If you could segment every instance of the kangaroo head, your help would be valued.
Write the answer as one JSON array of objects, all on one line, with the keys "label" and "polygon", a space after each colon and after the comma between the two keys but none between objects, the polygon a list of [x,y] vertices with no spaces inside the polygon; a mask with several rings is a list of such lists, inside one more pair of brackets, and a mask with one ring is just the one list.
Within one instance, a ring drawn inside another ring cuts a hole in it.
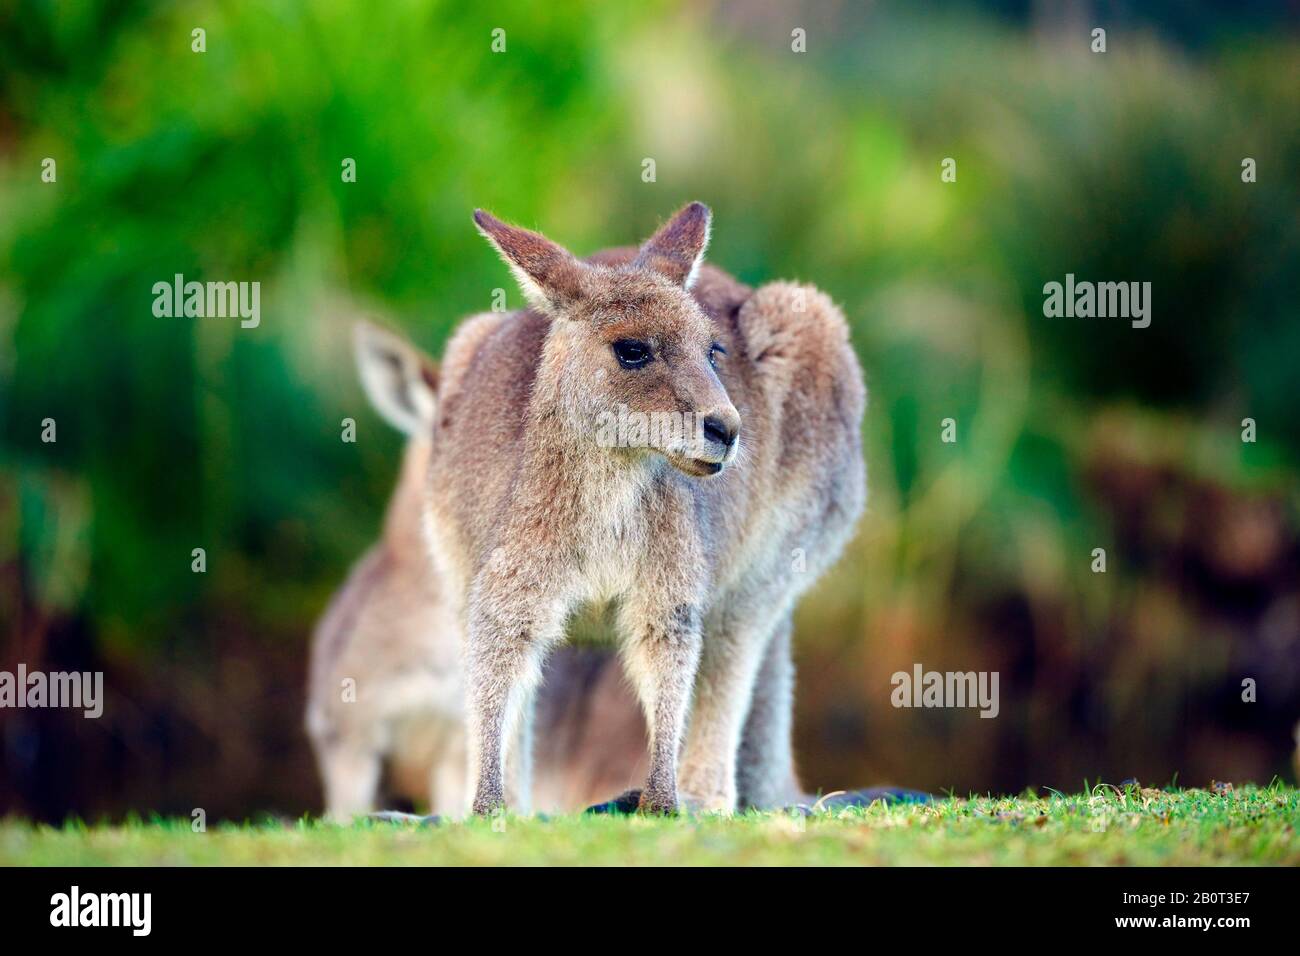
[{"label": "kangaroo head", "polygon": [[585,263],[538,233],[507,225],[481,210],[473,216],[481,232],[494,244],[514,274],[530,304],[553,319],[539,366],[539,386],[551,389],[569,427],[575,428],[599,445],[630,456],[661,455],[685,474],[698,478],[718,473],[737,456],[740,418],[717,374],[718,364],[727,360],[712,323],[689,293],[708,243],[711,212],[699,202],[688,204],[646,241],[630,265],[613,267]]}]

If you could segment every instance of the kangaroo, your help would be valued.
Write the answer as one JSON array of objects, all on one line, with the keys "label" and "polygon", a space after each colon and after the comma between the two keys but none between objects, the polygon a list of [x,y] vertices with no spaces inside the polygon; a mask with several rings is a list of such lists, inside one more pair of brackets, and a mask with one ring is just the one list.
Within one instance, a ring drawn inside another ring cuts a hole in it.
[{"label": "kangaroo", "polygon": [[[790,618],[796,600],[837,557],[864,505],[865,477],[860,434],[866,391],[843,316],[826,295],[811,287],[776,281],[754,290],[702,262],[712,222],[708,206],[691,202],[638,249],[612,249],[582,261],[549,239],[476,210],[473,220],[513,272],[530,306],[520,312],[479,315],[463,322],[444,352],[427,486],[431,548],[447,608],[463,627],[468,755],[475,813],[529,809],[534,698],[546,652],[562,640],[569,615],[584,604],[614,605],[623,661],[645,713],[649,771],[635,805],[643,812],[672,813],[680,807],[730,812],[739,805],[772,806],[799,798],[791,751]],[[609,441],[610,418],[676,415],[695,427],[636,429]]]},{"label": "kangaroo", "polygon": [[[399,337],[368,323],[358,323],[355,337],[356,357],[365,392],[383,417],[409,437],[398,482],[387,511],[381,541],[362,558],[321,619],[312,642],[306,724],[325,789],[327,815],[339,821],[373,810],[386,764],[390,789],[443,815],[461,815],[468,800],[460,626],[443,597],[445,588],[429,558],[422,523],[439,373],[432,361]],[[549,662],[541,700],[538,805],[552,811],[578,810],[639,778],[645,771],[645,731],[639,708],[610,655],[568,648]]]}]

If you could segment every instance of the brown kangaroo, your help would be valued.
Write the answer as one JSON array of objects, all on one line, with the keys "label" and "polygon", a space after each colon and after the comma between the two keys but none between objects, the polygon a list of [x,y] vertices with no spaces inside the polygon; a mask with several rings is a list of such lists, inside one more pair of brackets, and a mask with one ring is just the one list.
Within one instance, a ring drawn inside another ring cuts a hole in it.
[{"label": "brown kangaroo", "polygon": [[[426,805],[436,814],[460,816],[468,803],[460,626],[443,599],[444,587],[428,557],[422,517],[436,401],[437,373],[434,363],[400,337],[363,322],[354,337],[359,370],[368,397],[386,419],[409,436],[399,480],[388,509],[381,540],[359,562],[317,626],[312,646],[306,723],[325,788],[327,815],[340,821],[373,810],[386,764],[389,792]],[[538,807],[553,811],[578,810],[639,779],[645,773],[645,731],[638,704],[623,680],[615,659],[606,653],[569,648],[549,660],[539,708]]]},{"label": "brown kangaroo", "polygon": [[[464,627],[466,711],[474,812],[529,807],[533,699],[547,651],[562,640],[569,615],[585,604],[615,604],[624,663],[644,710],[649,739],[649,773],[637,803],[644,812],[672,812],[680,806],[729,812],[739,805],[773,806],[799,799],[790,746],[792,675],[789,645],[791,611],[797,599],[837,557],[864,505],[865,485],[860,429],[866,394],[845,321],[830,299],[813,287],[777,282],[753,290],[702,262],[712,217],[706,205],[685,206],[638,250],[611,250],[582,261],[537,233],[510,226],[481,211],[473,218],[518,279],[531,307],[520,312],[483,314],[464,322],[449,344],[438,385],[428,486],[429,531],[445,608]],[[683,428],[641,427],[646,420],[675,418]]]}]

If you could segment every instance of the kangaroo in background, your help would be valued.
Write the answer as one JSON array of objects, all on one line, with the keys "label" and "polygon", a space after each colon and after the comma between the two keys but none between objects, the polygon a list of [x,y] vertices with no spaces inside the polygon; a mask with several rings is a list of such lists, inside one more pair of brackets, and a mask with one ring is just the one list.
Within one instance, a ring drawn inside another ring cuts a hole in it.
[{"label": "kangaroo in background", "polygon": [[[445,587],[429,559],[423,515],[439,375],[433,362],[399,337],[367,323],[359,323],[355,335],[356,357],[365,392],[381,415],[410,438],[379,542],[359,561],[319,622],[312,643],[306,723],[324,785],[328,816],[342,820],[373,810],[386,764],[389,790],[428,805],[432,813],[460,816],[468,801],[460,625],[443,596]],[[640,710],[611,655],[572,648],[550,660],[539,711],[538,806],[551,811],[580,810],[644,775],[646,741]],[[354,692],[345,700],[345,680]]]},{"label": "kangaroo in background", "polygon": [[[673,812],[681,795],[691,808],[730,811],[739,804],[773,806],[799,799],[791,751],[790,616],[796,600],[837,557],[864,505],[865,483],[860,430],[866,394],[845,321],[829,298],[814,288],[776,281],[754,291],[702,262],[712,218],[707,206],[692,202],[638,249],[611,250],[582,261],[552,241],[478,211],[473,218],[518,279],[531,308],[469,318],[449,342],[438,387],[429,485],[431,547],[447,607],[464,628],[468,741],[475,813],[528,807],[533,701],[546,652],[563,639],[566,619],[580,605],[615,603],[623,659],[644,710],[649,739],[649,773],[636,805],[645,812]],[[623,443],[600,440],[610,414],[681,414],[699,427]]]}]

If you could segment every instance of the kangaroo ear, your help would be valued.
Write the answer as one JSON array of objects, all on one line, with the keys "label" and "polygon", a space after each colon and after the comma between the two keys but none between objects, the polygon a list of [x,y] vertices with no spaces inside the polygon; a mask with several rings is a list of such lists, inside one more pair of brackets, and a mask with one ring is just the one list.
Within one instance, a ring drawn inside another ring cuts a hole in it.
[{"label": "kangaroo ear", "polygon": [[655,271],[687,289],[693,286],[710,237],[711,213],[709,207],[699,202],[692,202],[679,211],[642,246],[634,262],[634,266]]},{"label": "kangaroo ear", "polygon": [[437,370],[433,361],[401,337],[369,322],[359,321],[354,328],[354,344],[360,377],[365,391],[374,408],[391,424],[409,436],[429,437],[435,419],[436,407]]},{"label": "kangaroo ear", "polygon": [[525,296],[532,305],[543,310],[564,306],[580,297],[585,266],[564,248],[535,232],[508,225],[482,210],[475,210],[474,220],[481,233],[492,242],[514,274]]}]

